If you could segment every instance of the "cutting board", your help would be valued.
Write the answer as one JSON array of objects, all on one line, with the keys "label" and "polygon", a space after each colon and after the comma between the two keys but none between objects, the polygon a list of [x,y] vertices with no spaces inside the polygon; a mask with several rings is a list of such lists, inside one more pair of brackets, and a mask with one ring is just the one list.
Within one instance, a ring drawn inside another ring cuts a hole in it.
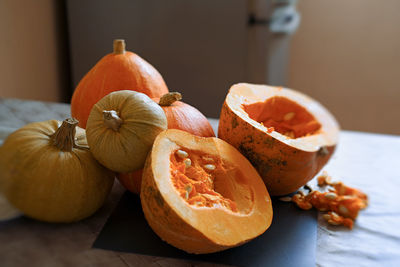
[{"label": "cutting board", "polygon": [[96,248],[163,257],[170,257],[198,261],[238,266],[315,266],[317,219],[317,212],[313,210],[309,211],[300,210],[291,203],[283,202],[273,198],[273,207],[274,215],[272,225],[263,235],[241,246],[216,253],[201,255],[193,255],[177,249],[163,241],[154,233],[145,220],[141,207],[139,196],[126,191],[115,208],[92,246]]}]

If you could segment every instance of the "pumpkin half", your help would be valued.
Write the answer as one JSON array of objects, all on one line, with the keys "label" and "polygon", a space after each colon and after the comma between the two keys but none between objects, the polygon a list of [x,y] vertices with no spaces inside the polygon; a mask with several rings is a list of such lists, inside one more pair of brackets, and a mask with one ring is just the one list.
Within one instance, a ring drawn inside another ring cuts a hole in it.
[{"label": "pumpkin half", "polygon": [[328,110],[315,100],[297,91],[285,88],[241,83],[231,87],[221,110],[218,133],[218,137],[233,145],[253,164],[263,179],[271,195],[285,195],[293,192],[313,178],[329,160],[338,141],[339,129],[338,123]]},{"label": "pumpkin half", "polygon": [[98,102],[104,96],[114,91],[123,90],[131,90],[143,93],[150,97],[160,97],[169,91],[161,75],[153,66],[138,55],[132,52],[125,50],[125,40],[118,39],[114,41],[114,48],[113,52],[103,57],[82,79],[79,83],[74,92],[71,101],[71,113],[73,117],[79,119],[79,127],[86,128],[86,123],[91,110],[94,104]]},{"label": "pumpkin half", "polygon": [[153,230],[166,242],[189,253],[209,253],[223,250],[240,245],[262,234],[270,226],[272,219],[272,209],[271,200],[265,185],[257,172],[246,158],[233,147],[224,141],[214,137],[207,138],[195,136],[191,134],[180,130],[171,129],[163,132],[156,138],[145,165],[141,189],[141,201],[145,217]]},{"label": "pumpkin half", "polygon": [[[182,95],[177,92],[171,92],[164,95],[160,98],[153,98],[154,101],[157,102],[164,111],[168,122],[168,129],[179,129],[198,136],[207,137],[215,137],[213,129],[206,117],[198,110],[192,106],[181,101]],[[140,190],[142,177],[142,169],[136,171],[127,173],[121,173],[117,176],[122,185],[127,189],[133,193],[140,194]]]}]

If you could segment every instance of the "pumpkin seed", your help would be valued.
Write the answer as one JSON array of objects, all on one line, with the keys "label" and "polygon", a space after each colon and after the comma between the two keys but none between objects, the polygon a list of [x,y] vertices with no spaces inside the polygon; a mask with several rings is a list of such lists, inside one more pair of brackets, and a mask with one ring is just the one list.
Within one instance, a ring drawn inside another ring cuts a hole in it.
[{"label": "pumpkin seed", "polygon": [[328,192],[325,196],[325,198],[329,200],[333,200],[336,199],[337,195],[337,194],[332,192]]},{"label": "pumpkin seed", "polygon": [[211,201],[216,201],[220,198],[218,196],[205,193],[203,194],[202,195],[202,196]]},{"label": "pumpkin seed", "polygon": [[295,135],[293,131],[288,131],[290,132],[286,132],[283,134],[287,137],[291,138],[295,138]]},{"label": "pumpkin seed", "polygon": [[186,158],[184,161],[185,166],[186,168],[190,167],[192,162],[191,162],[190,158]]},{"label": "pumpkin seed", "polygon": [[204,165],[204,168],[210,171],[217,169],[216,168],[216,166],[212,164],[208,164]]},{"label": "pumpkin seed", "polygon": [[189,184],[185,186],[186,193],[187,191],[190,195],[190,193],[192,190],[192,186]]},{"label": "pumpkin seed", "polygon": [[331,220],[331,215],[327,213],[328,214],[323,214],[323,217],[326,221]]},{"label": "pumpkin seed", "polygon": [[331,212],[331,215],[333,219],[339,219],[339,215],[335,212]]},{"label": "pumpkin seed", "polygon": [[203,156],[202,159],[207,162],[214,162],[214,159],[211,157]]},{"label": "pumpkin seed", "polygon": [[289,112],[285,114],[283,118],[286,122],[287,121],[290,120],[294,118],[295,114],[294,112]]},{"label": "pumpkin seed", "polygon": [[339,208],[339,211],[341,214],[346,215],[350,212],[349,211],[344,205],[339,205],[338,210]]},{"label": "pumpkin seed", "polygon": [[188,153],[185,151],[181,150],[177,150],[176,152],[177,156],[183,159],[187,158],[188,157]]},{"label": "pumpkin seed", "polygon": [[341,224],[342,223],[338,222],[332,220],[328,220],[328,223],[332,225],[335,225],[336,226]]}]

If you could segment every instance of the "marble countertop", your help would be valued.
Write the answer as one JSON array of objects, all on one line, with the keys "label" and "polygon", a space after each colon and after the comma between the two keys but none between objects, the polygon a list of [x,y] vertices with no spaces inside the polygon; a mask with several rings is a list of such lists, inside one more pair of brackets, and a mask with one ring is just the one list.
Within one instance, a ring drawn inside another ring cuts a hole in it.
[{"label": "marble countertop", "polygon": [[[397,197],[400,189],[400,136],[342,131],[338,148],[331,160],[324,169],[336,180],[340,180],[349,185],[360,189],[369,195],[370,206],[361,212],[352,230],[327,225],[320,215],[318,219],[318,228],[316,262],[316,266],[400,266],[400,202]],[[0,257],[2,266],[172,266],[215,266],[207,263],[196,263],[173,259],[110,251],[92,248],[93,243],[124,190],[117,181],[106,204],[93,216],[80,222],[66,225],[41,223],[28,219],[24,220],[0,222]],[[70,106],[66,104],[0,98],[0,145],[11,132],[30,122],[54,119],[62,120],[70,116]],[[210,118],[212,125],[216,129],[218,121]]]}]

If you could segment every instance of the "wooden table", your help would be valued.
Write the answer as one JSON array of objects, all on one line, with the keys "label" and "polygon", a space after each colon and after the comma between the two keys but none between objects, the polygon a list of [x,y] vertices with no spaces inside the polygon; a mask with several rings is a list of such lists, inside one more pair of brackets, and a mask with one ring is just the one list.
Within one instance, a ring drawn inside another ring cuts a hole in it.
[{"label": "wooden table", "polygon": [[[370,198],[370,206],[361,213],[352,231],[327,225],[320,215],[318,221],[317,258],[315,263],[319,266],[375,266],[379,265],[390,266],[400,266],[400,202],[397,196],[400,189],[400,137],[387,135],[342,131],[338,148],[332,159],[324,169],[336,180],[341,180],[366,192]],[[109,198],[103,207],[93,216],[80,222],[71,224],[48,224],[24,218],[0,223],[0,266],[6,266],[199,266],[218,266],[213,264],[193,262],[96,249],[91,247],[107,219],[124,191],[120,184],[116,182]],[[0,144],[8,134],[29,122],[53,119],[61,120],[69,116],[70,110],[69,105],[12,99],[0,99]],[[215,130],[218,120],[210,120]]]}]

